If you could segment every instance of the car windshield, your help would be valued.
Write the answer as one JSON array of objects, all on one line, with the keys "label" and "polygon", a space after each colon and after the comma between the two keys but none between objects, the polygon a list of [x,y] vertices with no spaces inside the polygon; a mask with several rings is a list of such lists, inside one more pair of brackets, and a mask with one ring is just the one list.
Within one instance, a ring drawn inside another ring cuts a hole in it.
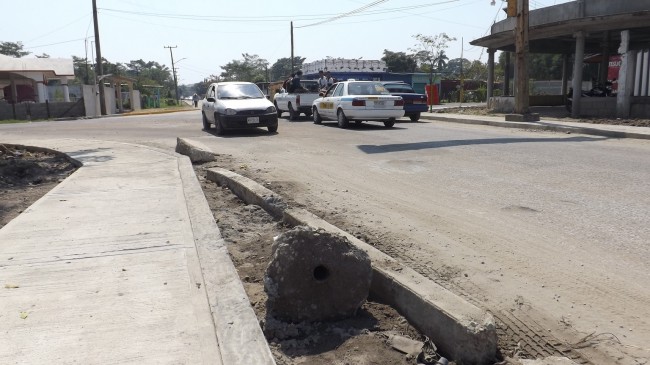
[{"label": "car windshield", "polygon": [[384,85],[378,82],[350,82],[348,86],[348,95],[389,95],[390,93],[384,86]]},{"label": "car windshield", "polygon": [[259,87],[254,84],[227,84],[223,85],[219,85],[217,89],[217,99],[252,99],[263,98],[265,97],[259,88]]},{"label": "car windshield", "polygon": [[389,92],[394,93],[415,93],[415,92],[411,87],[411,86],[404,84],[386,84],[384,85]]}]

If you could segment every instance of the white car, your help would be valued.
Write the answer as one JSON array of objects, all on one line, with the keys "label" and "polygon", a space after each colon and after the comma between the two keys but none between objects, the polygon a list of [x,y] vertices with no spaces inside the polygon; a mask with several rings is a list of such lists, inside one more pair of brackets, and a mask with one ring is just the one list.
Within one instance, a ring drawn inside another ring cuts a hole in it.
[{"label": "white car", "polygon": [[383,122],[386,127],[392,127],[397,119],[404,116],[404,100],[399,96],[392,96],[381,82],[371,81],[357,81],[349,80],[333,84],[323,96],[315,100],[312,105],[313,122],[319,124],[324,120],[337,120],[339,128],[346,128],[351,120],[358,124],[364,121],[376,121]]},{"label": "white car", "polygon": [[277,132],[278,126],[278,120],[277,111],[273,104],[265,96],[257,85],[249,82],[221,82],[211,84],[208,88],[205,101],[202,105],[202,114],[203,128],[208,131],[214,123],[217,136],[222,134],[229,129],[240,129],[262,127],[266,127],[271,134]]}]

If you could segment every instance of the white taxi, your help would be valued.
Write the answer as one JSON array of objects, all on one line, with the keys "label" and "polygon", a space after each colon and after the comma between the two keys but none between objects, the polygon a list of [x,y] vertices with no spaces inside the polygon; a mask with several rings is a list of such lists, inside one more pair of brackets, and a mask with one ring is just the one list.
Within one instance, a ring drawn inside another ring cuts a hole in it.
[{"label": "white taxi", "polygon": [[404,102],[401,97],[391,95],[381,82],[371,81],[359,81],[349,80],[334,84],[321,96],[312,103],[312,114],[314,123],[319,124],[324,120],[336,120],[340,128],[346,128],[351,120],[358,124],[364,121],[376,121],[383,122],[386,127],[392,127],[396,119],[404,116]]}]

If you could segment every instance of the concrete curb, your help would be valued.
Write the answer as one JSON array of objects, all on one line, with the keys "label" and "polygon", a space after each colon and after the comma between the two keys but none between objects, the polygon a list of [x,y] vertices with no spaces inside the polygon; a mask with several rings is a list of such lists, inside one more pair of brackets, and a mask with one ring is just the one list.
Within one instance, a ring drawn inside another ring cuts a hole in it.
[{"label": "concrete curb", "polygon": [[422,115],[421,119],[433,120],[447,122],[466,124],[484,125],[507,128],[511,128],[554,131],[565,133],[569,132],[574,133],[601,136],[611,138],[623,138],[646,139],[650,139],[650,135],[641,133],[617,131],[613,131],[594,128],[569,126],[550,123],[548,122],[515,122],[497,121],[474,119],[467,117],[451,117],[432,115]]},{"label": "concrete curb", "polygon": [[183,138],[177,138],[177,144],[175,150],[178,153],[189,157],[192,162],[207,162],[215,160],[215,155],[211,152],[209,148],[201,143],[196,141],[190,141]]},{"label": "concrete curb", "polygon": [[497,342],[496,329],[493,318],[490,314],[471,304],[411,269],[398,263],[396,260],[305,210],[288,208],[279,196],[250,179],[224,169],[215,168],[206,170],[208,179],[228,187],[240,198],[250,204],[257,204],[276,217],[280,217],[289,225],[305,225],[344,235],[355,245],[369,254],[372,262],[373,276],[371,287],[371,296],[391,305],[403,315],[417,328],[433,340],[442,353],[461,363],[482,364],[492,364],[496,358]]},{"label": "concrete curb", "polygon": [[201,187],[197,179],[189,159],[182,157],[179,162],[179,169],[183,183],[184,193],[198,256],[218,341],[222,364],[251,364],[276,365],[265,338],[237,272],[232,262]]}]

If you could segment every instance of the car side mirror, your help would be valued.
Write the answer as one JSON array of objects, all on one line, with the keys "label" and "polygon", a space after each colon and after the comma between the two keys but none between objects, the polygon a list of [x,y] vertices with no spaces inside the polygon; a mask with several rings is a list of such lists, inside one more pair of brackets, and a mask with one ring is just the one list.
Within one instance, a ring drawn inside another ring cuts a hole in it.
[{"label": "car side mirror", "polygon": [[215,102],[215,98],[211,97],[207,97],[206,100],[209,102]]},{"label": "car side mirror", "polygon": [[324,97],[325,95],[325,93],[324,92],[320,92],[318,95],[321,97]]}]

